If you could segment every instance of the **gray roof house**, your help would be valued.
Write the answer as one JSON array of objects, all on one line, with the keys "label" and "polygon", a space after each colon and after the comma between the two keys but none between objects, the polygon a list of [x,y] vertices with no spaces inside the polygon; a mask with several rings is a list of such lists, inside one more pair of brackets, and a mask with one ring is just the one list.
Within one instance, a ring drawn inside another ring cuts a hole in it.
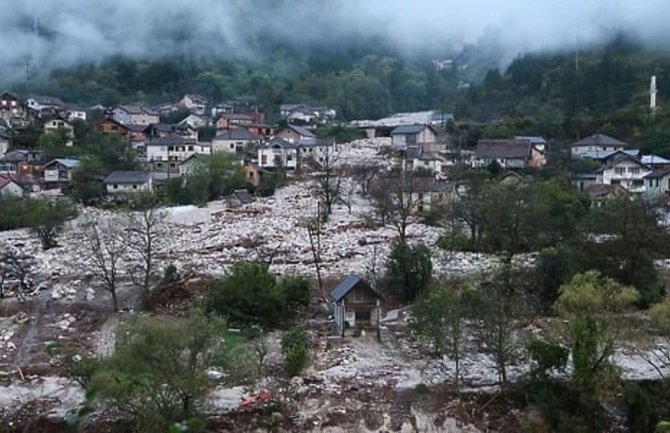
[{"label": "gray roof house", "polygon": [[117,193],[125,193],[141,191],[151,191],[153,188],[151,173],[144,171],[114,171],[103,180],[108,193],[114,194]]},{"label": "gray roof house", "polygon": [[571,156],[575,158],[581,158],[584,153],[596,151],[613,151],[624,150],[627,144],[619,140],[604,134],[598,133],[570,144]]},{"label": "gray roof house", "polygon": [[484,167],[495,161],[501,166],[506,169],[519,168],[542,168],[546,163],[546,158],[545,153],[536,148],[529,139],[497,139],[495,140],[479,140],[477,144],[473,165],[477,167]]},{"label": "gray roof house", "polygon": [[435,143],[437,140],[437,132],[430,125],[402,125],[397,127],[391,131],[391,135],[393,147],[399,150],[406,150],[410,148],[422,147],[426,144]]}]

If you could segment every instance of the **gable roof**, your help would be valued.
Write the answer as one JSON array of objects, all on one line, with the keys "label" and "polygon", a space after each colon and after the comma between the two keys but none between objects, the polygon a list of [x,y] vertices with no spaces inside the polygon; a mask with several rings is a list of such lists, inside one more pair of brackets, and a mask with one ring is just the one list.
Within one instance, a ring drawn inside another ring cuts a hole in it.
[{"label": "gable roof", "polygon": [[39,95],[32,95],[27,98],[32,99],[40,105],[48,106],[63,107],[66,105],[61,99],[55,97]]},{"label": "gable roof", "polygon": [[300,126],[290,124],[286,126],[288,127],[287,128],[292,130],[301,136],[309,138],[316,138],[316,137],[312,132],[305,128]]},{"label": "gable roof", "polygon": [[257,140],[259,137],[252,133],[245,128],[240,127],[238,128],[233,128],[221,133],[214,138],[214,140],[233,140],[250,141]]},{"label": "gable roof", "polygon": [[626,146],[626,143],[614,138],[604,134],[598,133],[575,142],[570,145],[570,147],[600,146]]},{"label": "gable roof", "polygon": [[139,105],[118,105],[117,109],[124,111],[130,114],[137,114],[158,115],[158,113],[152,109]]},{"label": "gable roof", "polygon": [[670,160],[667,159],[657,155],[642,155],[641,160],[642,164],[653,165],[670,164]]},{"label": "gable roof", "polygon": [[15,183],[10,177],[6,175],[0,174],[0,190],[1,190],[11,183]]},{"label": "gable roof", "polygon": [[262,148],[271,148],[278,147],[282,149],[295,149],[298,147],[297,146],[287,141],[276,137],[261,145]]},{"label": "gable roof", "polygon": [[518,159],[530,157],[530,154],[532,145],[530,141],[524,140],[508,139],[510,140],[479,140],[477,144],[475,154],[478,159],[495,159],[499,158],[510,159]]},{"label": "gable roof", "polygon": [[581,154],[580,157],[585,159],[606,160],[619,153],[626,154],[636,157],[641,153],[638,149],[626,149],[628,150],[602,151],[603,150],[588,151]]},{"label": "gable roof", "polygon": [[178,135],[171,135],[169,136],[153,138],[145,143],[146,146],[159,146],[182,145],[193,145],[197,143],[195,139],[182,136]]},{"label": "gable roof", "polygon": [[420,133],[427,128],[433,130],[429,125],[414,124],[416,125],[402,125],[397,127],[391,131],[391,135],[412,135]]},{"label": "gable roof", "polygon": [[359,284],[364,283],[363,279],[354,274],[350,274],[335,287],[330,293],[330,298],[335,302],[339,302],[343,299]]},{"label": "gable roof", "polygon": [[44,165],[44,167],[50,166],[51,165],[55,163],[62,165],[67,168],[69,169],[73,169],[79,166],[80,161],[75,159],[69,158],[57,158]]},{"label": "gable roof", "polygon": [[151,175],[149,172],[141,171],[114,171],[104,179],[104,184],[142,184],[147,182],[151,179]]},{"label": "gable roof", "polygon": [[615,196],[620,195],[624,195],[629,194],[627,190],[619,185],[601,184],[593,184],[585,188],[584,192],[592,199],[597,199],[606,197],[611,194]]}]

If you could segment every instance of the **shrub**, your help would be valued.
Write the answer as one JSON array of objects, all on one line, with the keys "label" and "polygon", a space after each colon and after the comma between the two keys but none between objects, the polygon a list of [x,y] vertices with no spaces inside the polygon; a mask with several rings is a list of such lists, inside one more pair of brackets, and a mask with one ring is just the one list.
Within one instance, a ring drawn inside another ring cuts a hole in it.
[{"label": "shrub", "polygon": [[309,352],[309,347],[310,343],[308,334],[305,330],[299,327],[295,327],[285,333],[282,338],[282,353],[284,357],[284,369],[287,375],[291,377],[299,375],[305,367],[307,363]]}]

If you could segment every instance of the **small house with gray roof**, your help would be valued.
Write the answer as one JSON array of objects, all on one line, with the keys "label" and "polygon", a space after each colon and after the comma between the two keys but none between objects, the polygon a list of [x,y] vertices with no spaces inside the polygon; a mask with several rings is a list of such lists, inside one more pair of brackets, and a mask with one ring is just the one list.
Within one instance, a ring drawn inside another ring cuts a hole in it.
[{"label": "small house with gray roof", "polygon": [[329,297],[333,304],[333,313],[335,325],[338,335],[343,336],[349,332],[356,332],[373,331],[379,335],[379,328],[382,312],[382,297],[366,283],[363,279],[356,275],[351,274],[345,277],[330,293]]},{"label": "small house with gray roof", "polygon": [[224,131],[217,135],[212,141],[212,152],[217,153],[221,152],[234,153],[238,151],[244,151],[250,146],[258,143],[260,140],[259,136],[254,134],[244,127],[235,127]]},{"label": "small house with gray roof", "polygon": [[539,150],[529,139],[504,139],[488,140],[478,140],[474,158],[472,163],[474,167],[485,167],[494,162],[496,162],[505,169],[541,168],[545,166],[547,161],[545,152]]},{"label": "small house with gray roof", "polygon": [[437,133],[430,125],[417,125],[402,125],[397,127],[391,131],[392,145],[397,150],[406,150],[410,148],[423,148],[424,145],[434,143],[437,141]]},{"label": "small house with gray roof", "polygon": [[142,191],[153,191],[153,186],[151,173],[144,171],[114,171],[104,179],[104,184],[108,193],[115,194],[132,193]]},{"label": "small house with gray roof", "polygon": [[282,168],[288,170],[296,170],[298,163],[298,146],[280,138],[275,138],[259,146],[257,151],[258,157],[258,165],[260,169],[275,169]]},{"label": "small house with gray roof", "polygon": [[570,144],[571,157],[576,158],[580,158],[589,152],[598,152],[617,151],[624,150],[628,146],[624,142],[604,134],[598,133]]}]

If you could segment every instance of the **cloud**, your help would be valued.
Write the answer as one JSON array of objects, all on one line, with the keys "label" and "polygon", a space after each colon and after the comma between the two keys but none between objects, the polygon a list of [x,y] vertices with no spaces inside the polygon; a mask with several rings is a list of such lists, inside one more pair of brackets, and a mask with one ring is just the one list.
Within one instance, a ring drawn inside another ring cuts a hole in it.
[{"label": "cloud", "polygon": [[495,42],[505,53],[513,55],[520,52],[554,49],[597,42],[613,31],[632,31],[645,43],[664,47],[670,33],[664,22],[670,14],[670,3],[666,0],[321,0],[118,0],[111,2],[92,2],[88,0],[0,0],[0,56],[3,60],[0,72],[5,78],[18,75],[28,57],[36,67],[49,69],[68,66],[81,62],[98,61],[116,54],[138,57],[161,56],[188,50],[203,55],[254,58],[258,51],[258,35],[302,47],[320,48],[368,38],[381,38],[404,52],[437,52],[444,48],[485,41]]}]

